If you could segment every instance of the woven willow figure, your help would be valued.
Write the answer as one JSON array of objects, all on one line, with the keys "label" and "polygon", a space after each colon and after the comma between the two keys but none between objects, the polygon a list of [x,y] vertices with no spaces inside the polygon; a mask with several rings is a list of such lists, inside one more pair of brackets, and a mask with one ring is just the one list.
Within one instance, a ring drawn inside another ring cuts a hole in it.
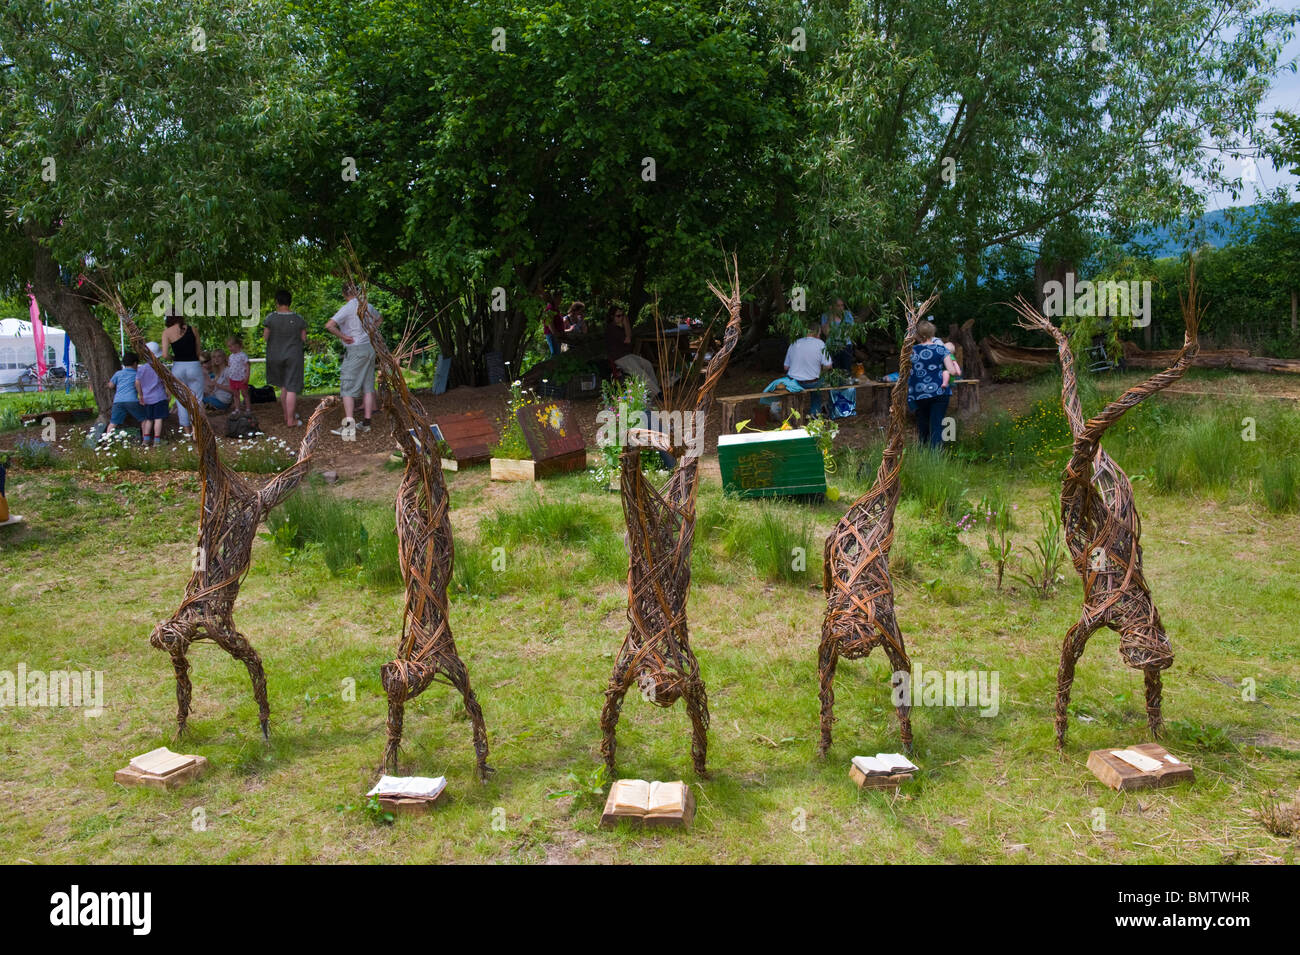
[{"label": "woven willow figure", "polygon": [[1203,309],[1198,303],[1194,270],[1190,275],[1188,294],[1181,299],[1186,341],[1170,368],[1127,390],[1088,422],[1083,419],[1069,339],[1045,316],[1021,297],[1011,306],[1020,314],[1022,327],[1047,331],[1057,343],[1063,378],[1063,405],[1073,437],[1073,452],[1062,477],[1061,510],[1063,528],[1074,566],[1083,581],[1084,601],[1081,618],[1065,635],[1059,667],[1055,711],[1055,725],[1058,749],[1064,746],[1067,729],[1067,710],[1075,668],[1089,638],[1103,626],[1120,634],[1120,655],[1127,665],[1144,673],[1147,720],[1153,737],[1161,732],[1162,671],[1173,663],[1173,651],[1144,577],[1140,541],[1141,526],[1128,477],[1100,446],[1101,436],[1131,408],[1181,378],[1199,350],[1197,332]]},{"label": "woven willow figure", "polygon": [[[909,290],[904,290],[906,330],[899,358],[899,377],[892,390],[886,445],[873,487],[850,507],[827,538],[824,550],[824,585],[827,603],[819,649],[819,674],[821,711],[818,756],[824,756],[832,741],[835,672],[839,658],[855,659],[865,657],[878,645],[884,650],[894,674],[911,674],[911,666],[895,616],[892,582],[889,572],[889,556],[894,534],[894,515],[900,494],[901,460],[907,432],[907,391],[916,326],[939,297],[936,292],[917,307]],[[913,742],[907,693],[897,711],[903,748],[910,753]]]},{"label": "woven willow figure", "polygon": [[201,493],[199,536],[184,600],[172,617],[156,626],[149,639],[152,646],[170,653],[176,679],[178,733],[185,733],[192,693],[187,652],[193,641],[209,639],[246,666],[252,682],[263,737],[269,736],[269,709],[265,675],[259,654],[233,624],[233,609],[244,576],[248,573],[256,530],[269,511],[286,499],[309,472],[312,451],[324,429],[325,416],[338,400],[332,396],[319,404],[308,422],[296,462],[258,489],[221,461],[215,437],[200,401],[150,352],[139,330],[115,296],[110,296],[137,354],[154,368],[168,392],[189,411],[193,429],[193,443],[198,454]]},{"label": "woven willow figure", "polygon": [[447,590],[454,559],[449,497],[429,419],[407,388],[399,361],[387,347],[367,310],[367,292],[364,282],[358,282],[358,310],[375,351],[381,383],[380,398],[391,421],[393,437],[402,449],[405,465],[395,505],[400,567],[405,587],[405,608],[397,658],[381,667],[381,681],[388,698],[387,741],[382,761],[391,770],[396,771],[403,729],[405,702],[419,695],[434,682],[444,682],[459,691],[470,719],[479,778],[484,780],[493,770],[487,765],[488,745],[483,713],[469,682],[468,670],[459,655],[450,629]]},{"label": "woven willow figure", "polygon": [[[705,775],[709,718],[706,689],[690,646],[686,612],[699,476],[699,457],[688,450],[661,491],[653,488],[641,470],[641,443],[670,451],[671,440],[661,433],[635,429],[629,432],[630,444],[621,455],[621,491],[629,548],[628,605],[629,630],[616,658],[601,716],[601,751],[610,773],[615,770],[616,728],[625,695],[634,683],[647,701],[666,709],[682,698],[692,725],[692,759],[696,774]],[[728,319],[721,346],[710,359],[693,407],[696,440],[702,442],[714,391],[739,338],[741,300],[734,260],[729,294],[710,284],[710,288],[727,307]]]}]

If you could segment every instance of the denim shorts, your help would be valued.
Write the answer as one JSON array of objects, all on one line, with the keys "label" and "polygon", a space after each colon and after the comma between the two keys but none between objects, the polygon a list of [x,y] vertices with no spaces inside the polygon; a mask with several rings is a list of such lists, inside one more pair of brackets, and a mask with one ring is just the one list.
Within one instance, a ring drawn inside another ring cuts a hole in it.
[{"label": "denim shorts", "polygon": [[118,426],[125,424],[128,415],[138,423],[148,419],[146,409],[135,400],[121,402],[114,402],[111,408],[110,421],[113,425]]}]

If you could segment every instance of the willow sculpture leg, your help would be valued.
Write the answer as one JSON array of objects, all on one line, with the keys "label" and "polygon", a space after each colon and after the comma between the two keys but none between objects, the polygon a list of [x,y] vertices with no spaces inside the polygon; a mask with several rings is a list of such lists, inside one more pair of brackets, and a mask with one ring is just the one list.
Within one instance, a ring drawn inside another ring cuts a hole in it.
[{"label": "willow sculpture leg", "polygon": [[1162,679],[1160,670],[1145,670],[1144,675],[1146,707],[1149,728],[1153,738],[1158,738],[1162,735],[1163,723],[1161,711],[1162,697]]},{"label": "willow sculpture leg", "polygon": [[385,681],[388,700],[387,739],[383,757],[383,764],[390,773],[397,774],[398,760],[404,720],[404,704],[406,697],[406,689],[404,685]]},{"label": "willow sculpture leg", "polygon": [[197,628],[193,623],[173,618],[157,626],[150,637],[150,644],[156,648],[168,652],[173,666],[176,680],[177,715],[177,737],[183,736],[186,729],[192,698],[192,685],[189,675],[190,666],[187,657],[187,650],[194,637]]},{"label": "willow sculpture leg", "polygon": [[258,705],[260,725],[264,739],[269,739],[269,706],[266,679],[260,656],[245,636],[235,631],[233,627],[223,627],[211,632],[211,639],[234,658],[244,663],[251,679],[254,695]]},{"label": "willow sculpture leg", "polygon": [[183,736],[186,728],[192,697],[192,685],[189,675],[190,666],[186,657],[184,647],[171,651],[172,663],[176,677],[176,694],[178,707],[177,716],[177,737]]},{"label": "willow sculpture leg", "polygon": [[467,669],[458,658],[448,665],[447,675],[452,684],[462,695],[464,704],[472,725],[473,743],[476,754],[477,767],[480,781],[486,782],[488,776],[495,771],[487,765],[488,748],[485,724],[482,710],[470,685]]},{"label": "willow sculpture leg", "polygon": [[606,699],[602,711],[600,724],[602,732],[601,752],[606,766],[611,775],[615,772],[616,752],[616,728],[621,712],[623,701],[631,683],[631,673],[630,660],[621,649],[605,695]]},{"label": "willow sculpture leg", "polygon": [[903,645],[901,634],[892,616],[881,622],[893,640],[886,640],[882,647],[891,666],[891,693],[896,692],[893,681],[893,674],[908,673],[907,691],[903,696],[901,703],[895,708],[899,722],[900,737],[904,752],[910,755],[914,749],[910,719],[910,695],[911,687],[910,678],[912,670],[910,660],[904,651],[900,649]]},{"label": "willow sculpture leg", "polygon": [[1086,618],[1075,625],[1068,631],[1063,644],[1061,658],[1058,671],[1058,682],[1055,707],[1055,725],[1058,750],[1064,747],[1068,723],[1067,710],[1077,662],[1082,655],[1088,640],[1099,625],[1088,622]]},{"label": "willow sculpture leg", "polygon": [[819,650],[819,670],[821,715],[820,720],[820,740],[817,753],[819,757],[824,757],[832,742],[832,735],[834,696],[833,683],[839,656],[839,637],[831,637],[822,640]]},{"label": "willow sculpture leg", "polygon": [[693,764],[696,774],[702,777],[707,776],[706,762],[707,750],[707,731],[709,724],[709,715],[707,705],[707,695],[703,681],[697,680],[691,682],[683,692],[683,699],[692,724],[692,744],[691,748]]}]

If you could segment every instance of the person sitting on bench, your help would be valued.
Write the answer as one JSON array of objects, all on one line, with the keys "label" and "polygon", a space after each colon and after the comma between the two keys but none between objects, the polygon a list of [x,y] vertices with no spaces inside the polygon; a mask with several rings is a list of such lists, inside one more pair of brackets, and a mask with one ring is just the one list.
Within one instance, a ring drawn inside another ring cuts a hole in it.
[{"label": "person sitting on bench", "polygon": [[[807,324],[805,336],[795,341],[789,346],[784,361],[784,368],[788,376],[793,379],[804,389],[816,388],[821,385],[821,376],[825,369],[832,367],[832,361],[826,351],[824,341],[817,335],[820,331],[820,320],[814,319]],[[809,416],[819,415],[821,408],[821,392],[814,392],[810,397]]]}]

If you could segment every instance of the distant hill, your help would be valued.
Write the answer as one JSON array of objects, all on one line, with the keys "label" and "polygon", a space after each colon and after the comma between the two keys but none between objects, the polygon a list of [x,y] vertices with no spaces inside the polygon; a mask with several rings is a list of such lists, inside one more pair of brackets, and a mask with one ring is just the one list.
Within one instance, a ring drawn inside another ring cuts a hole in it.
[{"label": "distant hill", "polygon": [[1213,211],[1188,223],[1184,222],[1163,226],[1153,226],[1139,232],[1128,245],[1130,249],[1150,254],[1153,258],[1179,257],[1188,249],[1206,244],[1218,248],[1232,244],[1243,230],[1242,222],[1252,219],[1258,207],[1253,205]]}]

